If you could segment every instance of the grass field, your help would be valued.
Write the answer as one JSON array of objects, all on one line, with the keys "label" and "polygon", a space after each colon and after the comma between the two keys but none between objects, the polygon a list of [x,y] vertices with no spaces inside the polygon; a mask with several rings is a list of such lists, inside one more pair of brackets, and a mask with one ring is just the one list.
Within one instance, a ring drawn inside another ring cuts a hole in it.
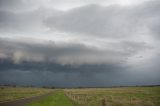
[{"label": "grass field", "polygon": [[42,100],[35,102],[32,103],[27,105],[28,106],[78,106],[66,96],[62,90],[57,90],[59,91],[55,91],[52,95],[47,97]]},{"label": "grass field", "polygon": [[160,87],[127,87],[125,88],[106,88],[84,89],[67,89],[65,90],[66,94],[69,98],[77,103],[82,106],[160,106]]},{"label": "grass field", "polygon": [[18,87],[0,87],[0,102],[14,101],[15,100],[24,98],[28,98],[34,96],[36,96],[47,93],[51,91],[51,89],[37,88],[32,88]]},{"label": "grass field", "polygon": [[5,87],[4,89],[0,89],[0,100],[1,102],[19,99],[20,98],[25,98],[38,95],[52,91],[54,91],[47,97],[43,98],[38,101],[34,101],[26,106],[160,106],[160,87],[130,87],[110,88],[93,88],[73,89],[59,89],[52,90],[54,89],[33,88],[18,88]]}]

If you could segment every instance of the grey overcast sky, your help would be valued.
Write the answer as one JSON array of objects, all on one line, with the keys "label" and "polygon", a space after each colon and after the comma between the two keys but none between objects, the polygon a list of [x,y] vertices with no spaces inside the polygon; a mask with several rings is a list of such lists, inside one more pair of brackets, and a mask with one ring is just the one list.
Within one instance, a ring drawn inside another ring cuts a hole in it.
[{"label": "grey overcast sky", "polygon": [[84,86],[88,86],[92,87],[105,86],[151,85],[160,84],[160,0],[0,0],[0,84],[30,85],[39,86],[73,87]]}]

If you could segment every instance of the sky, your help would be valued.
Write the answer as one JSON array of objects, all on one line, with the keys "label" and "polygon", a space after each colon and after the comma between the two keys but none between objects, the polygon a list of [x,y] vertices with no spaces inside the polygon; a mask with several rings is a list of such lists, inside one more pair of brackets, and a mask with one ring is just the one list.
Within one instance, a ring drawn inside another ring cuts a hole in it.
[{"label": "sky", "polygon": [[27,86],[33,85],[34,86],[74,87],[96,87],[119,86],[151,85],[160,85],[160,6],[160,0],[0,0],[0,84],[18,85]]}]

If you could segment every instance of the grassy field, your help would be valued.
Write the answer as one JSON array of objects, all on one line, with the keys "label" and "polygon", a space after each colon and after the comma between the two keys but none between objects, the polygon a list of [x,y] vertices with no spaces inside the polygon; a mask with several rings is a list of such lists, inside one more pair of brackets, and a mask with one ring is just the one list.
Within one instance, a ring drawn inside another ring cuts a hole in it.
[{"label": "grassy field", "polygon": [[26,98],[34,96],[36,96],[47,93],[51,91],[51,89],[37,88],[32,88],[18,87],[0,87],[0,102],[14,101],[15,100],[19,99]]},{"label": "grassy field", "polygon": [[38,101],[34,101],[26,106],[160,106],[160,87],[130,87],[110,88],[93,88],[73,89],[63,89],[59,90],[55,89],[55,90],[50,89],[38,88],[21,88],[5,87],[4,89],[0,89],[0,100],[1,102],[19,99],[22,98],[27,98],[33,96],[39,95],[53,91],[54,91],[53,94],[52,94],[47,97],[43,98]]},{"label": "grassy field", "polygon": [[94,88],[88,89],[67,89],[65,90],[66,94],[69,98],[77,103],[82,106],[160,106],[160,87],[127,87],[125,88],[99,88],[92,89]]},{"label": "grassy field", "polygon": [[55,91],[52,95],[47,97],[42,100],[35,102],[32,103],[27,105],[28,106],[78,106],[66,96],[62,90],[57,90],[59,91]]}]

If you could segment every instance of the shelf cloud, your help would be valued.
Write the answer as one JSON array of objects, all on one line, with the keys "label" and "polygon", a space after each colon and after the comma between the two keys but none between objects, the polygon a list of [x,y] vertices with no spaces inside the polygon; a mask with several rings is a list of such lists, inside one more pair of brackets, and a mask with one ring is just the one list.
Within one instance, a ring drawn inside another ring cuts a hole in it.
[{"label": "shelf cloud", "polygon": [[[160,84],[159,60],[160,49],[159,44],[160,36],[159,38],[160,30],[159,32],[160,22],[159,23],[160,15],[160,2],[157,0],[142,0],[141,2],[137,0],[80,0],[58,0],[60,1],[52,0],[0,0],[0,76],[0,84],[36,85],[40,86],[45,84],[51,86],[104,86],[127,85],[135,85]],[[31,81],[32,77],[35,81]],[[24,76],[22,77],[16,77],[18,76]],[[11,77],[7,76],[14,75]]]}]

